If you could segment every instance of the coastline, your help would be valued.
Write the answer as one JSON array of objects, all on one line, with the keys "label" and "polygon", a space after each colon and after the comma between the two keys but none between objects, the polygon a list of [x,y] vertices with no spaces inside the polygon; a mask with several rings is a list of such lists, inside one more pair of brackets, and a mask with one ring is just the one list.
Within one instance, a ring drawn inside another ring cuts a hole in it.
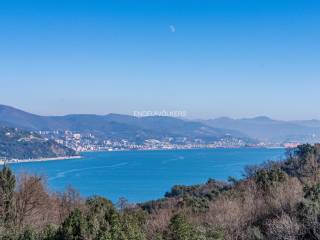
[{"label": "coastline", "polygon": [[183,148],[153,148],[147,149],[114,149],[110,150],[106,149],[101,150],[83,151],[83,153],[100,152],[126,152],[130,151],[133,152],[137,152],[142,151],[140,152],[149,151],[167,151],[186,150],[202,150],[221,149],[286,149],[286,147],[280,146],[275,147],[261,146],[236,146],[232,147],[207,147]]},{"label": "coastline", "polygon": [[[21,163],[32,162],[37,162],[54,161],[62,160],[79,159],[83,157],[79,155],[80,156],[70,156],[58,157],[46,158],[28,159],[15,159],[7,160],[6,163],[11,164]],[[4,161],[2,160],[0,160],[0,165],[3,165],[4,163]]]},{"label": "coastline", "polygon": [[[196,150],[203,149],[201,150],[210,149],[247,149],[251,148],[264,149],[283,149],[286,147],[251,147],[246,146],[242,147],[218,147],[212,148],[208,147],[190,148],[177,148],[157,149],[115,149],[111,151],[109,150],[86,151],[84,151],[84,153],[89,152],[125,152],[129,151],[136,152],[142,151],[141,152],[147,151],[145,152],[152,151],[166,151],[187,150]],[[84,157],[80,155],[75,156],[55,157],[50,158],[46,158],[26,159],[13,159],[5,161],[9,164],[25,163],[32,162],[38,162],[55,161],[64,160],[79,159]],[[0,165],[4,165],[4,161],[0,159]]]}]

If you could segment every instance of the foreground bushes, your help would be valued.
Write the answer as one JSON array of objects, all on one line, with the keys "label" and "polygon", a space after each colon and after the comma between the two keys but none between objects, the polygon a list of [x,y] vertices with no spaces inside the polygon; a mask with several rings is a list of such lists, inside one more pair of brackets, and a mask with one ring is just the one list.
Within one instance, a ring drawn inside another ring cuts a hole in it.
[{"label": "foreground bushes", "polygon": [[288,158],[285,162],[269,163],[259,166],[248,168],[246,176],[240,181],[233,179],[229,183],[225,183],[209,180],[206,184],[193,186],[175,186],[163,199],[132,206],[123,201],[117,207],[107,199],[98,196],[83,200],[76,191],[70,188],[63,193],[58,194],[47,191],[43,179],[37,176],[22,175],[16,178],[8,167],[3,167],[0,173],[0,239],[17,240],[23,239],[38,240],[124,240],[184,240],[261,239],[320,239],[320,145],[303,145],[292,151],[288,152]]},{"label": "foreground bushes", "polygon": [[9,168],[5,166],[0,173],[0,183],[1,199],[0,203],[1,215],[1,239],[40,239],[47,240],[64,239],[68,240],[97,239],[141,240],[145,238],[142,226],[145,223],[146,217],[143,211],[137,208],[125,209],[121,211],[117,210],[111,202],[101,197],[93,197],[84,201],[71,189],[60,195],[51,195],[45,191],[41,178],[34,176],[23,176],[15,189],[15,179]]}]

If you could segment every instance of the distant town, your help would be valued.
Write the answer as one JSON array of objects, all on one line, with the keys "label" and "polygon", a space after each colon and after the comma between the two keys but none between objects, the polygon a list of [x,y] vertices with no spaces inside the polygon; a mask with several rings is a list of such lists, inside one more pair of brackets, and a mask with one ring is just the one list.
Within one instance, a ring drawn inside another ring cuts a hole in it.
[{"label": "distant town", "polygon": [[211,142],[205,142],[201,139],[189,140],[185,137],[178,138],[168,137],[164,139],[145,139],[142,143],[138,143],[124,139],[102,139],[90,133],[86,134],[69,131],[39,131],[36,132],[46,139],[55,141],[60,144],[79,152],[102,151],[114,151],[137,150],[159,150],[182,149],[216,148],[229,148],[252,147],[276,147],[293,148],[301,144],[297,142],[277,143],[264,143],[266,142],[249,143],[242,139],[226,135],[227,136]]},{"label": "distant town", "polygon": [[[225,117],[203,120],[192,120],[179,118],[158,116],[140,117],[118,114],[97,115],[93,114],[77,114],[61,116],[43,116],[30,113],[10,106],[0,105],[0,119],[6,119],[0,125],[35,133],[31,140],[27,137],[31,134],[23,133],[15,138],[6,135],[8,130],[3,130],[3,137],[7,148],[14,145],[18,148],[11,151],[2,147],[2,156],[10,156],[19,149],[19,157],[29,158],[30,154],[22,151],[23,147],[22,141],[30,143],[30,149],[38,149],[40,148],[31,144],[40,144],[41,139],[34,139],[34,137],[50,140],[49,144],[59,143],[57,148],[66,147],[76,152],[97,151],[147,150],[189,149],[206,148],[225,148],[258,147],[274,148],[276,147],[293,148],[302,143],[315,143],[320,142],[320,120],[300,120],[285,121],[272,119],[266,116],[260,116],[251,118],[235,119]],[[38,151],[28,151],[36,153]]]}]

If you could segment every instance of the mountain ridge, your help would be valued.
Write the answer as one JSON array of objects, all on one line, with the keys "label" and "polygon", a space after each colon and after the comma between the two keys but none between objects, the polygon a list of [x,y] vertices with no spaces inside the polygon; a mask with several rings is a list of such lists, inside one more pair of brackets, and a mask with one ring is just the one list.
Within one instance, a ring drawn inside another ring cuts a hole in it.
[{"label": "mountain ridge", "polygon": [[250,142],[257,141],[276,143],[291,142],[308,142],[312,143],[320,141],[320,120],[313,119],[309,120],[286,121],[273,119],[267,116],[258,116],[250,118],[242,118],[236,119],[228,117],[223,117],[205,120],[191,120],[161,116],[155,116],[137,117],[129,115],[111,113],[103,115],[91,114],[70,114],[62,116],[41,116],[8,106],[4,105],[0,105],[0,124],[11,127],[15,127],[31,131],[52,131],[56,130],[65,131],[69,130],[84,133],[93,133],[98,136],[105,138],[118,139],[116,140],[125,139],[132,141],[142,142],[147,139],[162,139],[170,137],[177,138],[181,138],[185,137],[193,140],[200,139],[210,142],[229,135],[238,138],[246,139]]},{"label": "mountain ridge", "polygon": [[252,141],[247,135],[235,130],[216,128],[204,124],[200,122],[183,120],[178,118],[158,116],[136,117],[128,115],[116,114],[99,115],[91,114],[71,114],[63,116],[42,116],[30,113],[4,105],[0,105],[0,124],[12,127],[16,127],[31,131],[53,131],[57,130],[64,131],[70,130],[71,131],[86,133],[93,133],[98,136],[116,139],[126,139],[133,141],[141,142],[147,139],[162,139],[170,137],[177,138],[187,138],[193,141],[200,138],[204,141],[214,141],[229,135],[238,138],[243,138]]},{"label": "mountain ridge", "polygon": [[318,120],[287,121],[281,120],[275,120],[265,116],[257,116],[259,117],[235,119],[231,118],[218,118],[200,121],[209,126],[226,128],[242,132],[250,137],[264,141],[278,142],[285,141],[310,142],[314,143],[320,140],[320,121]]}]

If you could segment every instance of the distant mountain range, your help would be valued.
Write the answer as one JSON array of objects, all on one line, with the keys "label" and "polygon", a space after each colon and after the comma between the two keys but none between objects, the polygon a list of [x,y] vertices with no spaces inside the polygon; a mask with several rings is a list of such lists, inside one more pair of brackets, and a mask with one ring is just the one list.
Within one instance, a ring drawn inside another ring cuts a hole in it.
[{"label": "distant mountain range", "polygon": [[253,141],[246,135],[236,130],[232,130],[212,127],[200,122],[190,121],[169,117],[161,117],[159,116],[139,118],[127,115],[111,114],[103,115],[78,114],[62,116],[41,116],[33,114],[8,106],[0,105],[0,124],[7,126],[20,128],[31,131],[56,131],[54,130],[66,131],[66,130],[83,133],[91,133],[102,138],[117,139],[119,140],[124,139],[137,142],[142,142],[147,139],[159,139],[172,138],[177,139],[186,138],[191,141],[198,139],[208,142],[217,140],[227,136],[230,136],[248,141]]},{"label": "distant mountain range", "polygon": [[226,128],[242,132],[252,138],[262,140],[260,141],[281,142],[287,142],[291,141],[304,142],[318,142],[320,139],[320,120],[293,121],[286,121],[274,120],[264,116],[260,117],[252,118],[234,119],[225,117],[202,121],[201,122],[206,125],[215,127],[220,128]]},{"label": "distant mountain range", "polygon": [[162,139],[170,137],[175,139],[184,138],[191,140],[200,139],[207,142],[214,141],[227,136],[242,139],[249,143],[257,141],[255,140],[275,143],[290,142],[320,142],[320,120],[292,121],[286,121],[274,120],[267,117],[263,117],[235,119],[225,117],[207,120],[190,121],[169,117],[153,116],[155,117],[143,117],[139,118],[127,115],[113,114],[104,115],[82,114],[77,114],[61,116],[41,116],[33,114],[8,106],[0,105],[0,125],[15,127],[31,131],[53,131],[57,130],[64,131],[69,130],[74,132],[87,133],[91,133],[102,138],[119,139],[125,139],[137,142],[142,142],[147,139]]},{"label": "distant mountain range", "polygon": [[55,141],[42,138],[40,135],[19,129],[0,126],[0,160],[5,159],[25,159],[48,158],[65,157],[78,155],[75,151],[57,143]]}]

